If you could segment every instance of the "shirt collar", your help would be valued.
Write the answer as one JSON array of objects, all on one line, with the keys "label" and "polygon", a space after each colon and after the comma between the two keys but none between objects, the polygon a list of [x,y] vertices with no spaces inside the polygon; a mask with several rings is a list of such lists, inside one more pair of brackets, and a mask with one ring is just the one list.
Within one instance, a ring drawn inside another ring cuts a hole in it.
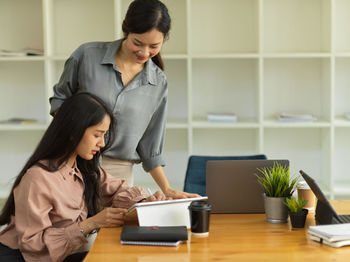
[{"label": "shirt collar", "polygon": [[103,58],[101,62],[101,64],[112,64],[115,68],[115,58],[118,50],[119,50],[121,43],[123,40],[124,39],[119,39],[121,40],[118,40],[111,42],[107,44],[107,49]]},{"label": "shirt collar", "polygon": [[83,178],[81,173],[78,168],[76,163],[75,161],[73,167],[68,166],[67,164],[63,164],[59,169],[59,171],[62,175],[64,179],[65,179],[69,178],[73,176],[74,180],[76,177],[79,178],[83,183]]},{"label": "shirt collar", "polygon": [[[157,73],[156,67],[157,67],[155,63],[150,58],[146,63],[144,68],[141,73],[142,78],[141,79],[143,85],[147,85],[148,83],[152,85],[158,85],[156,71]],[[119,73],[119,71],[116,66],[115,59],[117,53],[120,47],[123,40],[124,39],[121,39],[108,43],[106,52],[101,62],[101,64],[111,64]]]}]

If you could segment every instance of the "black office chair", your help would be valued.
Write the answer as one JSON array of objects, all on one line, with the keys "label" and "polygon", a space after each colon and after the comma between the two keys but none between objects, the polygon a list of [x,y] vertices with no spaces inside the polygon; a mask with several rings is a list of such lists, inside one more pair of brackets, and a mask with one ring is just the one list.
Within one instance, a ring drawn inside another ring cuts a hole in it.
[{"label": "black office chair", "polygon": [[237,156],[205,156],[193,155],[189,157],[186,174],[184,185],[184,191],[191,193],[196,193],[203,196],[206,195],[206,162],[212,160],[263,160],[267,159],[266,155],[262,154],[257,155]]}]

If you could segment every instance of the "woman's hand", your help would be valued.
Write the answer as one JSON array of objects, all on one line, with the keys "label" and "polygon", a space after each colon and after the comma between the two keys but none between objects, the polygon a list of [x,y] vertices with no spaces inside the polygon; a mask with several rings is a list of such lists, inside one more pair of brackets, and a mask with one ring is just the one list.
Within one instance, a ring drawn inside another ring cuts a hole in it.
[{"label": "woman's hand", "polygon": [[125,217],[126,212],[129,210],[121,208],[115,208],[109,207],[104,209],[95,215],[79,223],[79,226],[84,232],[86,234],[94,230],[94,229],[98,229],[102,227],[116,227],[124,225]]},{"label": "woman's hand", "polygon": [[200,197],[200,195],[192,193],[189,193],[173,189],[174,188],[167,188],[164,193],[167,198],[177,199],[188,198]]},{"label": "woman's hand", "polygon": [[147,202],[156,201],[167,200],[172,199],[167,197],[160,191],[156,191],[154,194],[148,197],[143,201],[141,202]]},{"label": "woman's hand", "polygon": [[98,213],[94,216],[93,215],[96,224],[97,224],[99,228],[104,227],[115,227],[120,226],[124,224],[125,214],[126,214],[128,210],[126,209],[109,207],[104,209]]}]

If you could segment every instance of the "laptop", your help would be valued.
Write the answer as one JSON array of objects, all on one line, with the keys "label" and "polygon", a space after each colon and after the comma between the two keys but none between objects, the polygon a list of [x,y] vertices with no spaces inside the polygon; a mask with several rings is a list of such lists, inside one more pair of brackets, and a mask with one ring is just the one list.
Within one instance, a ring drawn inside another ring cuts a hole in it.
[{"label": "laptop", "polygon": [[303,171],[301,169],[299,172],[310,187],[317,199],[317,202],[315,214],[315,219],[321,224],[333,224],[350,223],[350,215],[338,215],[329,202],[317,184],[314,179],[313,179]]},{"label": "laptop", "polygon": [[275,161],[284,166],[289,166],[289,160],[220,160],[218,161],[207,161],[206,172],[206,189],[208,200],[212,206],[211,213],[265,213],[263,196],[264,192],[262,187],[259,183],[255,174],[260,174],[259,169],[266,167],[273,167]]}]

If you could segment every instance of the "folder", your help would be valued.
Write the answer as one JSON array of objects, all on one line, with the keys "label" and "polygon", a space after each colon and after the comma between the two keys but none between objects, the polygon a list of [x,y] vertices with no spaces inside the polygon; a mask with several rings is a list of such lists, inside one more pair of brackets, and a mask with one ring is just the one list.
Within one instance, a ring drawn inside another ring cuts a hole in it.
[{"label": "folder", "polygon": [[123,226],[121,234],[121,244],[144,245],[149,245],[172,246],[176,246],[180,244],[184,240],[188,240],[188,235],[186,226],[170,226],[165,227],[159,226]]}]

